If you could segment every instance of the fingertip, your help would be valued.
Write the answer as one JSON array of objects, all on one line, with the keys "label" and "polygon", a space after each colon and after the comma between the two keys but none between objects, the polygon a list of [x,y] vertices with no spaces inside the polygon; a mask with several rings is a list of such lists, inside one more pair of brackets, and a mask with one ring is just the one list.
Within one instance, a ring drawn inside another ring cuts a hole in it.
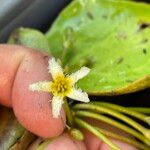
[{"label": "fingertip", "polygon": [[102,143],[102,141],[101,141],[95,136],[91,133],[87,131],[83,131],[84,135],[84,142],[88,150],[99,150],[100,147]]},{"label": "fingertip", "polygon": [[64,133],[64,134],[51,141],[45,148],[44,150],[55,150],[53,149],[58,150],[69,150],[67,149],[74,150],[86,150],[85,144],[81,141],[74,140],[73,138],[68,135],[69,134]]},{"label": "fingertip", "polygon": [[12,101],[13,109],[18,120],[24,127],[33,133],[41,137],[46,138],[54,137],[60,135],[63,131],[65,127],[65,113],[63,109],[61,110],[61,114],[57,119],[53,118],[52,114],[51,103],[49,102],[52,98],[52,94],[44,92],[30,91],[29,89],[29,85],[36,82],[40,81],[44,81],[46,80],[50,81],[52,80],[51,76],[48,72],[47,65],[48,67],[48,60],[50,57],[46,55],[36,51],[30,50],[30,52],[24,58],[18,69],[14,83],[14,85],[12,93]]}]

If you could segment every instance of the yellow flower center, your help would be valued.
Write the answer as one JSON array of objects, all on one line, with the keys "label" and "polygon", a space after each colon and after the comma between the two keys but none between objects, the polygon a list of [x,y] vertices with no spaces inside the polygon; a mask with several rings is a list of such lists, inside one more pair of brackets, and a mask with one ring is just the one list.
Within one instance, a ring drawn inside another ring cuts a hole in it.
[{"label": "yellow flower center", "polygon": [[65,96],[71,91],[72,86],[70,78],[66,77],[62,75],[58,75],[54,80],[52,83],[51,88],[52,88],[52,92],[54,95]]}]

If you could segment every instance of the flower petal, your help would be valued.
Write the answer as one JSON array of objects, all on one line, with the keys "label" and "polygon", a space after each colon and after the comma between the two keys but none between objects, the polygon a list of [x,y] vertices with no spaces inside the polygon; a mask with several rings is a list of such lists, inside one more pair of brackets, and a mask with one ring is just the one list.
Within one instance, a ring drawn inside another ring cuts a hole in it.
[{"label": "flower petal", "polygon": [[51,92],[51,82],[45,81],[41,82],[34,83],[29,85],[29,90],[34,91],[40,91]]},{"label": "flower petal", "polygon": [[82,91],[81,89],[77,89],[73,88],[71,92],[67,95],[69,98],[83,102],[89,102],[90,101],[88,97],[88,94],[87,93]]},{"label": "flower petal", "polygon": [[52,75],[53,79],[58,75],[63,75],[63,70],[61,66],[59,64],[54,57],[50,59],[49,62],[49,67],[48,65],[49,73],[53,74]]},{"label": "flower petal", "polygon": [[63,102],[63,97],[55,96],[53,96],[52,103],[52,113],[54,118],[58,118],[58,117],[60,114],[61,109]]},{"label": "flower petal", "polygon": [[73,73],[69,76],[72,80],[74,84],[75,83],[79,80],[87,75],[90,71],[90,69],[86,67],[82,67],[82,68],[74,73]]}]

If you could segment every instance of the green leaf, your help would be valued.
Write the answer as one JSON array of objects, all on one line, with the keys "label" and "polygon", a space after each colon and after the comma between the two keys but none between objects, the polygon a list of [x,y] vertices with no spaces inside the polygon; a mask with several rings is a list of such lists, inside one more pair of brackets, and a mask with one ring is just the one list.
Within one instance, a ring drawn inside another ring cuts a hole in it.
[{"label": "green leaf", "polygon": [[17,44],[25,46],[36,49],[41,50],[48,52],[50,52],[50,50],[48,42],[44,34],[41,32],[37,30],[29,28],[19,28],[15,30],[14,30],[10,36],[9,40],[8,41],[9,44]]},{"label": "green leaf", "polygon": [[[2,150],[6,150],[10,149],[11,150],[25,150],[29,145],[35,138],[35,136],[25,130],[18,122],[15,117],[13,113],[10,109],[0,106],[0,149]],[[22,140],[25,139],[27,140]],[[17,149],[14,149],[15,148]]]},{"label": "green leaf", "polygon": [[62,12],[56,20],[51,29],[47,33],[47,38],[51,47],[52,53],[55,57],[62,59],[63,64],[69,66],[69,72],[72,72],[78,69],[82,66],[86,66],[92,69],[91,70],[90,74],[79,82],[79,86],[90,94],[101,95],[115,95],[129,93],[150,87],[150,5],[142,3],[138,3],[130,1],[110,0],[75,0]]}]

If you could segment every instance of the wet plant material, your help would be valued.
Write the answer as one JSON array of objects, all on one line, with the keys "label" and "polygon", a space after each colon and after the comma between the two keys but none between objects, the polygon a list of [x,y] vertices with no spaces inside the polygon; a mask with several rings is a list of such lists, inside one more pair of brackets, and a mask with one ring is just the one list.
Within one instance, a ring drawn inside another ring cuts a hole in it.
[{"label": "wet plant material", "polygon": [[29,132],[19,124],[13,113],[10,109],[0,106],[0,149],[3,150],[26,150],[29,145],[36,139],[36,136]]},{"label": "wet plant material", "polygon": [[[111,141],[110,138],[116,139],[124,142],[134,146],[138,149],[143,150],[149,150],[150,144],[150,121],[149,117],[150,113],[150,108],[125,107],[118,105],[110,103],[94,101],[87,103],[88,104],[83,103],[68,105],[67,100],[64,104],[64,109],[66,110],[67,120],[67,125],[66,132],[68,132],[74,139],[78,140],[82,140],[84,139],[84,135],[81,131],[86,130],[88,131],[110,146],[113,150],[120,150],[120,148]],[[106,126],[111,124],[111,127],[115,127],[115,128],[128,134],[131,137],[127,137],[121,134],[111,131],[108,130],[100,126],[94,125],[93,121],[97,121],[101,123],[105,123]],[[48,139],[50,140],[43,140],[42,144],[39,144],[38,148],[41,150],[45,148],[53,139]],[[89,122],[88,119],[92,119],[92,122]]]},{"label": "wet plant material", "polygon": [[[86,129],[91,132],[114,149],[118,149],[113,147],[109,142],[107,138],[108,137],[110,137],[115,138],[133,145],[139,149],[148,150],[150,145],[150,128],[149,130],[150,125],[150,121],[148,115],[149,117],[150,110],[149,108],[138,108],[134,107],[135,108],[129,108],[110,103],[103,102],[99,102],[95,101],[97,102],[91,102],[87,104],[76,104],[72,106],[73,112],[72,112],[74,116],[75,117],[74,122],[78,127],[82,129]],[[85,121],[85,118],[90,118],[96,120],[98,120],[115,127],[122,130],[130,135],[135,138],[126,138],[123,136],[113,133],[102,128],[102,129],[98,127],[94,127]],[[146,113],[142,113],[141,114],[142,109],[144,110],[142,111]],[[137,119],[135,122],[135,118]],[[102,134],[103,136],[99,135]]]}]

